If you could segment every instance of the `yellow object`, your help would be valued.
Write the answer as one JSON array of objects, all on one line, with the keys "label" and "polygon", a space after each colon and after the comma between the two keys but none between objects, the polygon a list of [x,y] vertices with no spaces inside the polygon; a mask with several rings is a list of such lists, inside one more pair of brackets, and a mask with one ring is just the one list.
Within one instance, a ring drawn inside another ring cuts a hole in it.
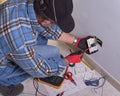
[{"label": "yellow object", "polygon": [[60,89],[64,82],[64,79],[63,82],[59,85],[61,86],[56,86],[49,83],[43,81],[38,78],[38,80],[40,83],[45,84],[54,88],[59,89]]},{"label": "yellow object", "polygon": [[89,64],[86,60],[82,59],[82,62],[88,67],[92,70],[95,68]]},{"label": "yellow object", "polygon": [[6,1],[7,0],[0,0],[0,3],[2,3]]}]

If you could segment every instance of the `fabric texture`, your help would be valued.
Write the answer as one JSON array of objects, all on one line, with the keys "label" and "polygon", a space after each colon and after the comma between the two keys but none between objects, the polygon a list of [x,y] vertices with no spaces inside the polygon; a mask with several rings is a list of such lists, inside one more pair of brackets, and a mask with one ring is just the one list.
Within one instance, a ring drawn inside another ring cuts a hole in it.
[{"label": "fabric texture", "polygon": [[[0,5],[0,75],[0,85],[5,79],[6,76],[6,82],[8,79],[11,83],[12,81],[12,79],[16,73],[20,79],[19,74],[24,74],[28,76],[24,77],[21,81],[17,80],[12,83],[18,84],[16,83],[19,82],[20,82],[31,76],[34,77],[45,77],[53,75],[57,75],[61,73],[60,72],[64,70],[65,66],[64,62],[63,61],[60,57],[59,54],[59,50],[55,52],[52,58],[56,57],[55,58],[56,61],[55,61],[51,59],[49,60],[47,60],[49,57],[44,58],[41,54],[40,56],[40,52],[43,52],[44,54],[48,54],[48,53],[49,46],[47,46],[45,42],[43,45],[46,45],[45,48],[45,50],[41,50],[43,49],[41,46],[38,45],[42,44],[42,42],[37,40],[51,39],[56,40],[61,36],[62,32],[62,30],[56,25],[51,26],[47,27],[44,27],[39,24],[38,24],[34,11],[33,4],[33,0],[7,0],[7,1],[1,4]],[[8,66],[13,64],[8,63],[9,59],[10,60],[16,63],[19,67],[15,68],[17,70],[13,70],[15,69]],[[53,49],[58,49],[56,48],[50,47],[50,51]],[[20,68],[21,71],[16,71]],[[6,71],[10,71],[11,73],[10,73]],[[1,73],[4,72],[4,74]],[[10,75],[11,77],[11,78],[9,77]],[[8,86],[10,84],[9,82]],[[35,47],[38,46],[37,48]],[[9,70],[6,69],[8,68]]]}]

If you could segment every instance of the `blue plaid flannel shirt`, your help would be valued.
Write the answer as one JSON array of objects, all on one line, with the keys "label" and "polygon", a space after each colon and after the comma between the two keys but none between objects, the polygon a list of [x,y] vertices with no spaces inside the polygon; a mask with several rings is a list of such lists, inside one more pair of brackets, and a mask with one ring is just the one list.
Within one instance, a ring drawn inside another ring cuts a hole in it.
[{"label": "blue plaid flannel shirt", "polygon": [[59,69],[58,67],[56,68],[53,67],[48,64],[38,56],[37,52],[35,52],[34,48],[31,47],[31,46],[36,44],[36,41],[39,34],[47,38],[48,39],[52,39],[57,40],[60,36],[62,34],[62,30],[56,25],[55,25],[50,28],[51,32],[49,32],[44,28],[40,25],[38,23],[34,12],[33,3],[34,0],[8,0],[2,4],[0,4],[0,64],[6,63],[4,61],[5,57],[14,61],[23,69],[28,73],[35,77],[44,77],[53,75],[59,73],[65,68],[65,66],[64,64],[59,66]]}]

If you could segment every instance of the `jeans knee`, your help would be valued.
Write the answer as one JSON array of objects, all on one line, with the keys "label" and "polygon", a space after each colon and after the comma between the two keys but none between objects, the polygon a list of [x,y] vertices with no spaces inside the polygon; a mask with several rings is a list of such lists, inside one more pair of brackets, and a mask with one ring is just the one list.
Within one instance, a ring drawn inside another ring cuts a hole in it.
[{"label": "jeans knee", "polygon": [[54,53],[60,53],[60,51],[57,47],[53,46],[54,47],[53,50]]}]

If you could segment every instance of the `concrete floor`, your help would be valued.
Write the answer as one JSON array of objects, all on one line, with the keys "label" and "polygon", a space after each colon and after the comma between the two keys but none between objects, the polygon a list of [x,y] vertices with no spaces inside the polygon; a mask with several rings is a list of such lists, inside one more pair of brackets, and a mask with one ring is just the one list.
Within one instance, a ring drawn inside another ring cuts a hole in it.
[{"label": "concrete floor", "polygon": [[[85,64],[81,63],[79,64],[77,64],[74,69],[69,69],[73,74],[73,79],[74,77],[77,82],[77,86],[75,86],[72,84],[67,80],[64,81],[64,83],[60,89],[56,89],[43,84],[39,83],[39,91],[45,95],[38,94],[37,96],[55,96],[60,92],[65,91],[63,95],[64,96],[120,96],[120,92],[118,92],[113,86],[112,87],[110,83],[106,81],[103,87],[99,88],[94,89],[96,88],[91,86],[86,86],[84,82],[83,83],[83,79],[87,79],[92,77],[97,78],[102,76],[93,70],[90,70]],[[25,89],[24,87],[24,92],[18,96],[36,96],[35,93],[35,89],[33,85],[33,79],[31,78],[23,82]],[[66,48],[63,43],[57,44],[59,43],[53,42],[52,43],[53,44],[59,47],[62,54],[64,55],[68,55],[69,51],[68,53],[69,48],[68,47]],[[100,83],[102,82],[101,80]],[[51,41],[50,43],[51,45]]]}]

